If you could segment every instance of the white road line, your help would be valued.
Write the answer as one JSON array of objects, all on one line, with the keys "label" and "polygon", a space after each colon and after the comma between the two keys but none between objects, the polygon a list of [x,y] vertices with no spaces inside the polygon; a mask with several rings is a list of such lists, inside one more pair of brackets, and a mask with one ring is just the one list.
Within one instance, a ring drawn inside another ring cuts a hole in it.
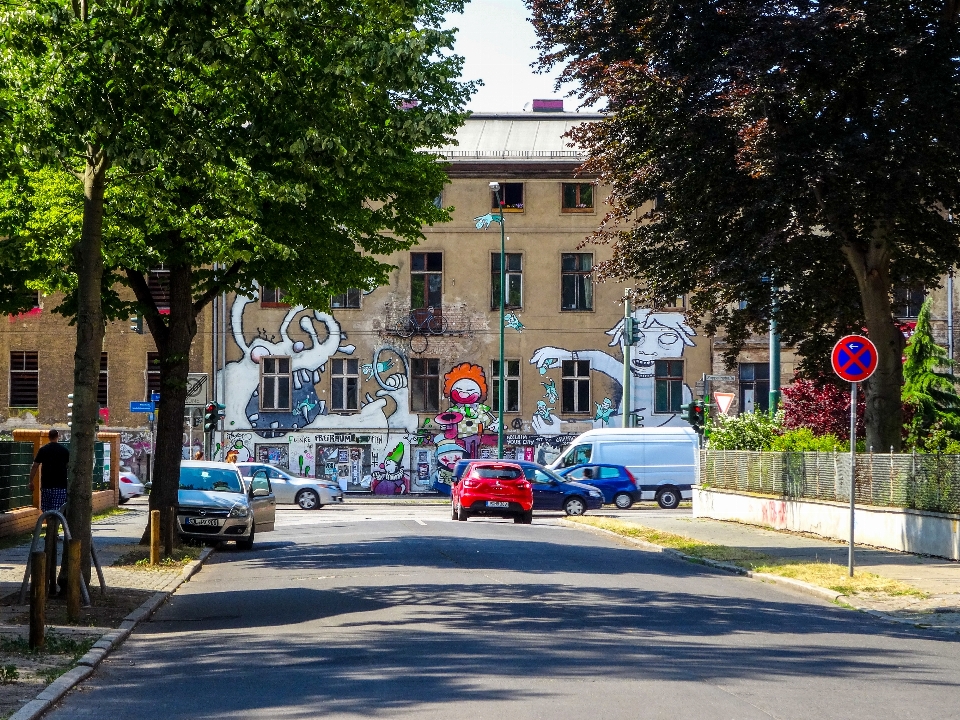
[{"label": "white road line", "polygon": [[419,519],[414,520],[420,525],[425,526],[427,523]]}]

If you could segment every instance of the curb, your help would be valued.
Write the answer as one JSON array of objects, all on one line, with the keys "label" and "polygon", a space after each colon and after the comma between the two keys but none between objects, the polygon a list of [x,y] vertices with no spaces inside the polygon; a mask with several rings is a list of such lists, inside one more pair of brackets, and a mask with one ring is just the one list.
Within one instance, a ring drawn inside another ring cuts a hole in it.
[{"label": "curb", "polygon": [[162,590],[155,593],[139,607],[133,611],[121,622],[120,627],[102,635],[90,650],[78,660],[76,666],[58,678],[33,699],[8,718],[8,720],[37,720],[55,703],[82,681],[90,676],[103,659],[126,640],[137,625],[144,620],[149,618],[180,586],[196,574],[213,551],[214,547],[207,547],[201,552],[200,557],[184,566],[179,576],[171,580]]}]

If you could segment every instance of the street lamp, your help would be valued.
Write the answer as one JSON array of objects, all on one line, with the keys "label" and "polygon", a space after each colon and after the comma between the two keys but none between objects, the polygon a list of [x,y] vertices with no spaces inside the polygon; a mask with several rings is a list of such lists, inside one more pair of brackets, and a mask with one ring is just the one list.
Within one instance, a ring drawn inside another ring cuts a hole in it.
[{"label": "street lamp", "polygon": [[480,230],[485,229],[493,222],[497,222],[500,227],[501,250],[500,255],[500,286],[499,309],[499,364],[498,375],[498,430],[497,451],[499,460],[503,458],[504,433],[504,422],[503,418],[504,410],[505,381],[504,338],[505,310],[505,233],[503,211],[503,202],[500,197],[500,183],[490,181],[489,186],[495,197],[499,211],[498,216],[491,213],[475,218],[476,228]]}]

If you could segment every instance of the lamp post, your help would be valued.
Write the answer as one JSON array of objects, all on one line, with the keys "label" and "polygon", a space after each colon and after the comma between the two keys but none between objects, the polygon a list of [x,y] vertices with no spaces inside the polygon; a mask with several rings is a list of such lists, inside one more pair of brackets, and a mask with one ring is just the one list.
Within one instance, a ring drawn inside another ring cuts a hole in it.
[{"label": "lamp post", "polygon": [[505,309],[505,234],[503,210],[503,202],[500,196],[500,183],[490,181],[489,186],[495,197],[499,211],[498,215],[488,213],[475,219],[477,229],[485,229],[493,222],[497,222],[500,227],[500,282],[499,305],[499,356],[498,379],[498,425],[497,454],[499,459],[503,459],[504,431],[504,423],[503,419],[504,409],[505,381],[504,339]]}]

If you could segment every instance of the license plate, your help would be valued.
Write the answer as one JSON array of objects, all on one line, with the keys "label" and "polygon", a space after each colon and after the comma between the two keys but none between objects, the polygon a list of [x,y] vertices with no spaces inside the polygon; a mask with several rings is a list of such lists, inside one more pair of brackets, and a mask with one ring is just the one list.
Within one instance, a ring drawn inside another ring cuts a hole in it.
[{"label": "license plate", "polygon": [[213,518],[206,518],[186,517],[184,523],[185,525],[200,526],[213,526],[215,527],[220,525],[220,520]]},{"label": "license plate", "polygon": [[499,501],[487,501],[487,507],[502,508],[507,508],[511,505],[509,502]]}]

